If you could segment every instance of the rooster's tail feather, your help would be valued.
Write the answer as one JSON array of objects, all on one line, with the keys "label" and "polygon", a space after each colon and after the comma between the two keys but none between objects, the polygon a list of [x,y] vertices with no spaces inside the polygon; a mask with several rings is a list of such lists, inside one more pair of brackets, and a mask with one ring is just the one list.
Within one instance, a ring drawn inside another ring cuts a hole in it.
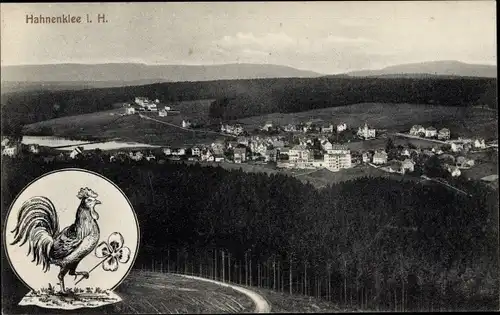
[{"label": "rooster's tail feather", "polygon": [[48,271],[50,267],[50,251],[53,245],[54,237],[59,231],[58,217],[53,204],[48,198],[38,196],[30,199],[23,203],[17,217],[17,223],[15,229],[11,232],[15,234],[12,246],[20,242],[19,246],[21,246],[29,240],[29,248],[28,255],[33,254],[33,260],[37,265],[41,263],[43,267],[44,271]]}]

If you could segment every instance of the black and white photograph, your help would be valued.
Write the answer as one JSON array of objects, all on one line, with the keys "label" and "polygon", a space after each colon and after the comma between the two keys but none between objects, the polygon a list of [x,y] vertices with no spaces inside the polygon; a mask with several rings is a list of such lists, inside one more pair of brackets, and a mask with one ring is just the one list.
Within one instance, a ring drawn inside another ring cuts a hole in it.
[{"label": "black and white photograph", "polygon": [[496,2],[480,1],[358,1],[1,3],[1,215],[2,227],[1,314],[158,314],[428,312],[500,311],[497,53]]}]

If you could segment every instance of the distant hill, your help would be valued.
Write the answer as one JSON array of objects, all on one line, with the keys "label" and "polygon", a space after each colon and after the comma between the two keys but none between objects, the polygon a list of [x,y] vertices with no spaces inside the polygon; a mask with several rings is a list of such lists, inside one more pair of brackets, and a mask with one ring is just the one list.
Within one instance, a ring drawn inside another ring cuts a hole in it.
[{"label": "distant hill", "polygon": [[268,78],[301,77],[315,77],[323,75],[310,71],[305,71],[285,66],[260,64],[234,64],[212,65],[151,65],[132,63],[108,63],[104,64],[55,64],[35,65],[1,66],[2,81],[33,82],[79,82],[113,82],[128,82],[144,80],[181,81],[199,81]]},{"label": "distant hill", "polygon": [[159,79],[144,79],[144,80],[122,81],[124,80],[116,81],[83,81],[61,82],[54,81],[34,82],[12,81],[1,81],[1,93],[23,92],[36,91],[51,91],[74,90],[78,90],[94,88],[103,88],[116,87],[131,86],[146,85],[150,84],[168,82],[167,80]]},{"label": "distant hill", "polygon": [[457,61],[434,61],[432,62],[427,62],[406,64],[391,66],[378,70],[365,70],[348,72],[346,75],[357,77],[413,77],[432,76],[436,75],[441,76],[449,76],[454,77],[458,76],[463,77],[478,77],[497,78],[497,67],[494,65],[470,64]]}]

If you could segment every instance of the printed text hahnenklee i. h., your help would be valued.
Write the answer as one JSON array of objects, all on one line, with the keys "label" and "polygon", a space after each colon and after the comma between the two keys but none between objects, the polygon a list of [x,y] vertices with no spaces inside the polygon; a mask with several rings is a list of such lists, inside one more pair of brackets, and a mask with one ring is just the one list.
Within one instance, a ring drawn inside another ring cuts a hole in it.
[{"label": "printed text hahnenklee i. h.", "polygon": [[[84,19],[82,16],[78,16],[69,14],[65,14],[57,16],[48,16],[29,14],[25,14],[25,20],[26,24],[74,24],[89,23],[93,23],[93,21],[90,14],[86,14]],[[106,18],[105,14],[97,14],[96,17],[97,23],[107,23],[108,21]]]}]

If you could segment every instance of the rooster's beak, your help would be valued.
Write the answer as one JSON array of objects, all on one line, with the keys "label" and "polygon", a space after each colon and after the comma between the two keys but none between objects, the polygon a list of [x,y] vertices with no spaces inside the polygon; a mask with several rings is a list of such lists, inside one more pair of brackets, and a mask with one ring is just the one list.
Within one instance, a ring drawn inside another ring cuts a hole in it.
[{"label": "rooster's beak", "polygon": [[97,200],[96,201],[96,205],[102,204],[101,203],[101,201]]}]

